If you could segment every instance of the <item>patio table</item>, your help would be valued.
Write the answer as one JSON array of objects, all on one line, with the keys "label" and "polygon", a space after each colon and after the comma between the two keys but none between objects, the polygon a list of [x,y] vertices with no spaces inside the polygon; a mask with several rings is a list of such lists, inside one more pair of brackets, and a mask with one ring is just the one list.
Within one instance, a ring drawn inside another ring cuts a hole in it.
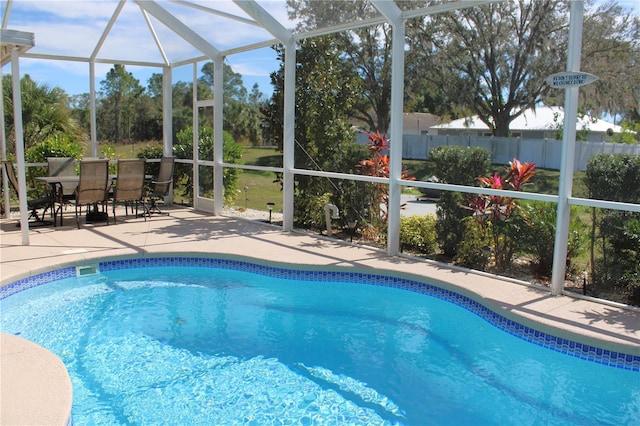
[{"label": "patio table", "polygon": [[[79,183],[81,177],[76,175],[77,176],[44,176],[36,177],[34,180],[44,182],[50,185],[53,201],[54,199],[52,207],[54,214],[54,228],[56,225],[57,210],[55,208],[55,200],[59,200],[60,208],[60,226],[62,226],[63,217],[62,216],[62,204],[61,199],[62,195],[60,191],[63,183]],[[87,213],[87,220],[92,221],[99,221],[99,215],[95,214],[97,211]],[[112,183],[117,181],[117,174],[110,174],[109,179]],[[151,175],[145,175],[145,179],[149,180],[153,178]]]}]

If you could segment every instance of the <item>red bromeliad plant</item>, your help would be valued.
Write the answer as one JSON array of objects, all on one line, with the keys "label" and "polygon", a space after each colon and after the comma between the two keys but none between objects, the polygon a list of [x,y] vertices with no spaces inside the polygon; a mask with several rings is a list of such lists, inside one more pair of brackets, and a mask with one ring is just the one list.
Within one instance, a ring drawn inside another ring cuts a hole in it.
[{"label": "red bromeliad plant", "polygon": [[[470,208],[474,210],[474,217],[484,230],[489,232],[492,239],[495,261],[497,269],[503,269],[509,265],[515,250],[519,227],[526,223],[526,218],[520,215],[517,201],[510,197],[495,195],[478,195],[469,202]],[[507,174],[503,179],[497,172],[491,177],[478,177],[477,179],[487,188],[502,190],[508,185],[512,190],[520,191],[522,186],[530,181],[536,173],[534,163],[522,163],[514,158],[506,168]]]},{"label": "red bromeliad plant", "polygon": [[[358,166],[364,175],[387,178],[390,176],[390,156],[385,152],[388,152],[390,140],[386,136],[378,131],[375,133],[366,132],[369,139],[367,146],[371,154],[370,158],[360,161]],[[371,212],[379,212],[381,204],[385,206],[384,211],[379,214],[385,224],[388,217],[388,187],[384,184],[374,183],[375,191],[372,202]],[[401,178],[405,180],[414,180],[415,178],[409,176],[409,172],[402,166]]]},{"label": "red bromeliad plant", "polygon": [[513,162],[509,162],[508,173],[506,180],[509,184],[514,190],[519,191],[521,186],[525,184],[536,174],[535,167],[535,163],[522,163],[518,160],[514,158]]}]

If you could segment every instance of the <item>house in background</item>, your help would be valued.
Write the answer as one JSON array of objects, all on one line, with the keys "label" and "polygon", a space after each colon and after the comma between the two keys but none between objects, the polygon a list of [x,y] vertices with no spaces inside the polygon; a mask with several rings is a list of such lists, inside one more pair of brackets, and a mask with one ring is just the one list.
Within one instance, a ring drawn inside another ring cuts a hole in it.
[{"label": "house in background", "polygon": [[416,113],[418,112],[409,113],[405,112],[403,115],[403,134],[422,135],[431,133],[429,128],[441,122],[438,116],[428,113]]},{"label": "house in background", "polygon": [[[437,116],[429,113],[405,112],[403,115],[403,134],[416,135],[421,135],[430,134],[430,128],[435,125],[443,121]],[[368,131],[368,127],[364,122],[357,120],[351,120],[352,128],[358,133],[364,134]],[[358,140],[359,142],[367,140],[359,137]],[[389,134],[389,129],[385,132],[379,132]],[[371,112],[372,116],[376,113]],[[375,132],[375,129],[371,131]]]},{"label": "house in background", "polygon": [[[510,123],[510,136],[526,139],[556,139],[558,132],[563,127],[564,115],[563,108],[556,106],[541,106],[534,109],[528,109]],[[436,125],[429,128],[429,134],[436,135],[460,135],[483,136],[493,136],[488,126],[476,116],[455,120],[449,123]],[[590,142],[604,142],[608,140],[608,136],[624,131],[621,127],[612,123],[586,115],[577,119],[576,132],[587,130],[586,140]]]}]

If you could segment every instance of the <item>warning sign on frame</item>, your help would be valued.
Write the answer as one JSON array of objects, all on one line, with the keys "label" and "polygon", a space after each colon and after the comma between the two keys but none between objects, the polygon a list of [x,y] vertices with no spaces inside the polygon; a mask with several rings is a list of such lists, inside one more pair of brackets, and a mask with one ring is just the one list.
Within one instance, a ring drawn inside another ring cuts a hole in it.
[{"label": "warning sign on frame", "polygon": [[588,73],[580,72],[561,72],[549,76],[545,78],[545,82],[550,86],[556,88],[562,88],[575,87],[584,85],[589,84],[599,79],[597,76]]}]

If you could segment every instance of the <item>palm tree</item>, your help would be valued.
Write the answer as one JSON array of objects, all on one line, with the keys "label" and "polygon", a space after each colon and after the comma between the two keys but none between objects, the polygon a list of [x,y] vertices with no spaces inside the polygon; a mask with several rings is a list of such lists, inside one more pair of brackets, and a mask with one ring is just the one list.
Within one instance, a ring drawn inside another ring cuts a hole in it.
[{"label": "palm tree", "polygon": [[[30,148],[42,142],[51,136],[63,133],[73,140],[80,137],[81,131],[76,121],[72,116],[68,103],[68,96],[60,87],[51,87],[45,83],[41,85],[31,79],[29,75],[25,75],[20,81],[25,149]],[[13,90],[11,82],[11,75],[4,75],[3,80],[3,94],[5,127],[7,135],[7,152],[15,152],[14,116],[13,111]]]}]

